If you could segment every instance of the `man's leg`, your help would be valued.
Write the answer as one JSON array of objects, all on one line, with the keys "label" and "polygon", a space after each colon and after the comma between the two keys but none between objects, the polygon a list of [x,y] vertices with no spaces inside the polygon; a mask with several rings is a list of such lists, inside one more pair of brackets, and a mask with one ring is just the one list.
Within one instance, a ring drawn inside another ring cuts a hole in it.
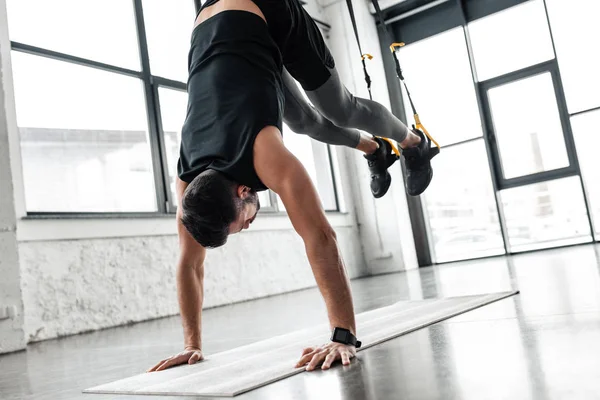
[{"label": "man's leg", "polygon": [[336,69],[333,68],[329,79],[321,86],[315,90],[306,92],[310,100],[321,113],[336,125],[342,127],[361,129],[374,135],[392,139],[399,143],[402,148],[406,148],[414,146],[420,142],[420,137],[415,134],[386,108],[378,102],[354,96],[342,83]]},{"label": "man's leg", "polygon": [[284,121],[293,132],[301,134],[305,134],[318,141],[333,145],[340,145],[358,149],[366,154],[372,154],[377,150],[378,146],[377,142],[370,136],[355,129],[341,127],[334,124],[320,113],[306,101],[295,81],[285,68],[282,75],[285,88],[285,98]]},{"label": "man's leg", "polygon": [[339,127],[326,118],[307,102],[297,85],[295,80],[285,69],[282,75],[285,88],[285,97],[284,122],[296,133],[305,134],[318,141],[333,145],[341,145],[357,149],[365,153],[371,172],[371,191],[375,197],[382,197],[387,191],[391,183],[391,177],[387,169],[396,161],[396,157],[391,151],[390,145],[386,142],[352,128]]},{"label": "man's leg", "polygon": [[[420,131],[412,132],[383,106],[375,102],[354,97],[341,82],[335,68],[335,62],[316,24],[298,1],[289,2],[292,25],[285,46],[282,50],[284,65],[294,79],[299,81],[317,110],[328,120],[340,127],[362,129],[376,136],[381,136],[396,140],[404,150],[405,165],[407,169],[407,192],[411,195],[417,195],[423,192],[429,184],[433,175],[430,160],[437,152],[437,148],[431,149],[428,141]],[[391,145],[386,141],[375,138],[379,146],[375,153],[366,156],[371,174],[371,189],[374,197],[382,197],[387,191],[391,182],[391,177],[387,170],[397,158],[391,151]]]},{"label": "man's leg", "polygon": [[[410,130],[386,108],[377,102],[353,96],[343,84],[335,68],[329,68],[331,75],[327,81],[316,89],[306,92],[310,100],[321,113],[335,124],[342,127],[362,129],[374,135],[396,140],[403,150],[407,172],[407,192],[413,196],[421,194],[428,186],[431,181],[433,174],[430,161],[439,152],[436,147],[431,147],[430,141],[426,139],[422,132]],[[385,141],[380,150],[371,156],[367,156],[372,174],[371,188],[375,196],[379,197],[377,193],[385,193],[391,179],[387,179],[387,170],[385,180],[381,178],[384,168],[386,169],[393,163],[388,145]]]}]

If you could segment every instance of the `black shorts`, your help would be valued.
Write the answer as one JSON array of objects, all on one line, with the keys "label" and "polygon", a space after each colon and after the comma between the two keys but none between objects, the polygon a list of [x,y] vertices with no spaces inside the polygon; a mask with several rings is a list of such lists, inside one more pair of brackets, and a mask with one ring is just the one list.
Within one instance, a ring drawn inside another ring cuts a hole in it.
[{"label": "black shorts", "polygon": [[[298,0],[252,0],[260,9],[266,18],[270,33],[281,53],[284,66],[297,81],[302,85],[303,89],[309,91],[317,89],[327,81],[331,75],[330,71],[335,65],[334,60],[325,43],[319,28],[310,16],[304,9]],[[214,4],[220,0],[207,0],[202,9]]]}]

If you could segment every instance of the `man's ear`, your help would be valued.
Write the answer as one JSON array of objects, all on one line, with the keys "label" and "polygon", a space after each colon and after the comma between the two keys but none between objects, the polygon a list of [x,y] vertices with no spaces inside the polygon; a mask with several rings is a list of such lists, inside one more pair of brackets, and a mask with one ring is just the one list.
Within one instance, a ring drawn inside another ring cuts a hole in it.
[{"label": "man's ear", "polygon": [[244,199],[246,199],[250,193],[251,192],[251,188],[247,186],[243,185],[238,185],[237,191],[236,192],[239,198]]}]

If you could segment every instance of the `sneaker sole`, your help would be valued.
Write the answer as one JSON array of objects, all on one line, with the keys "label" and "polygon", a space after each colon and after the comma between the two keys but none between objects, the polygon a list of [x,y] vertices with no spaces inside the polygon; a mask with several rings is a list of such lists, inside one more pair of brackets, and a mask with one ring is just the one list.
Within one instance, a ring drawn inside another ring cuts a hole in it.
[{"label": "sneaker sole", "polygon": [[428,178],[423,188],[419,191],[411,193],[411,192],[407,190],[407,193],[411,196],[415,197],[421,195],[428,187],[432,180],[433,176],[433,169],[430,169],[430,173],[428,174]]},{"label": "sneaker sole", "polygon": [[392,180],[391,176],[386,170],[386,179],[384,188],[382,192],[378,194],[376,194],[372,191],[373,196],[376,198],[380,198],[384,196],[388,191],[391,184],[391,180]]}]

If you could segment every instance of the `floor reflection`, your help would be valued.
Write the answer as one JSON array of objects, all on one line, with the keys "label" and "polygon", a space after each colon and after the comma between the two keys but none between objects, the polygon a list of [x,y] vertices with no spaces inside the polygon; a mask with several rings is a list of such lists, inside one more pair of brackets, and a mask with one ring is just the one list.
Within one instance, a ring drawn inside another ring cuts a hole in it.
[{"label": "floor reflection", "polygon": [[[319,399],[346,400],[383,399],[468,399],[501,398],[536,399],[600,399],[600,297],[600,247],[588,245],[515,256],[444,265],[402,273],[352,281],[356,312],[361,312],[389,305],[402,300],[466,295],[520,289],[520,294],[365,350],[350,366],[300,374],[239,396],[241,400]],[[34,344],[27,351],[0,357],[0,396],[2,400],[17,399],[145,399],[141,396],[81,395],[81,389],[139,373],[160,358],[178,350],[181,343],[180,318],[169,318],[124,327]],[[204,348],[209,355],[280,334],[323,323],[325,310],[318,291],[313,289],[306,291],[210,310],[205,313]]]}]

